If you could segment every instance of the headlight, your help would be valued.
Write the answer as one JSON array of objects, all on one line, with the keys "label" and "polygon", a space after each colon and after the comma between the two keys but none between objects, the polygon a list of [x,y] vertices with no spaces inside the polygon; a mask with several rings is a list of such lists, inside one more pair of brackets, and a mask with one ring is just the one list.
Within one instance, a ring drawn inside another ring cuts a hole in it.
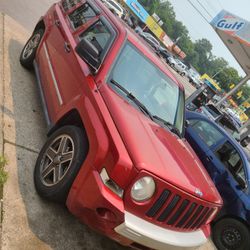
[{"label": "headlight", "polygon": [[144,201],[150,199],[153,195],[155,191],[155,183],[152,177],[146,176],[145,176],[135,182],[131,190],[131,197],[136,201],[141,202],[139,201]]}]

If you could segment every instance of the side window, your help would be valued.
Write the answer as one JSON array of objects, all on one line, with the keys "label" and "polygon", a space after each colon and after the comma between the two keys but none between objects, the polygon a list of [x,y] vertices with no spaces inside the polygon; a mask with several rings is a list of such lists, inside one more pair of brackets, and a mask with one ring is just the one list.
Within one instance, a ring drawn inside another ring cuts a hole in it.
[{"label": "side window", "polygon": [[218,158],[223,164],[231,173],[234,177],[239,176],[246,181],[246,178],[243,166],[243,163],[241,158],[239,154],[235,148],[229,142],[225,142],[220,148],[216,150],[215,154],[216,154]]},{"label": "side window", "polygon": [[76,29],[87,22],[89,20],[96,16],[96,14],[94,10],[92,8],[88,3],[85,3],[71,13],[70,15],[69,13],[69,18],[73,28]]},{"label": "side window", "polygon": [[82,1],[80,0],[63,0],[62,2],[62,6],[65,12],[66,11],[67,11],[72,8],[76,5],[80,3]]},{"label": "side window", "polygon": [[108,28],[100,21],[98,21],[87,30],[85,31],[79,36],[80,40],[84,38],[85,38],[88,40],[96,47],[100,54],[103,52],[110,43],[109,42],[111,38],[111,34]]},{"label": "side window", "polygon": [[224,136],[221,134],[219,130],[217,130],[214,126],[209,123],[205,121],[200,120],[196,120],[192,119],[193,120],[189,120],[190,124],[190,125],[193,129],[199,136],[204,143],[207,144],[208,147],[210,147],[220,141]]}]

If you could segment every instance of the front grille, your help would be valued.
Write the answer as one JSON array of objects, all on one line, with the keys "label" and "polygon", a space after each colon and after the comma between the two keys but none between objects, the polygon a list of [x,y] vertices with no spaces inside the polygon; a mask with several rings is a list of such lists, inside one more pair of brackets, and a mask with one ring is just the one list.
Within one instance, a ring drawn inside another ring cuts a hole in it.
[{"label": "front grille", "polygon": [[166,225],[184,229],[195,229],[199,228],[206,223],[206,222],[215,209],[215,208],[207,206],[202,205],[198,202],[193,202],[186,198],[182,198],[180,194],[173,193],[169,190],[165,189],[161,193],[157,199],[154,203],[146,213],[146,217],[147,216],[155,220],[160,223],[166,223]]},{"label": "front grille", "polygon": [[65,12],[66,12],[75,6],[82,1],[80,0],[63,0],[62,2],[62,6]]}]

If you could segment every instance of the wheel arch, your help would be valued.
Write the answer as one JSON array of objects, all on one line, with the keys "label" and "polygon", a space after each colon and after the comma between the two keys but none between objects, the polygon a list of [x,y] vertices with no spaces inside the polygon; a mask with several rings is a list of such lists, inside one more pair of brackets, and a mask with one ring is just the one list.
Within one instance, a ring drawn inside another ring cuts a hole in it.
[{"label": "wheel arch", "polygon": [[42,17],[36,25],[34,29],[34,31],[41,29],[45,30],[45,23]]},{"label": "wheel arch", "polygon": [[49,136],[53,133],[59,128],[63,126],[69,125],[73,125],[78,127],[82,129],[84,132],[88,144],[89,146],[89,141],[84,124],[83,123],[80,115],[77,109],[72,109],[69,111],[54,124],[49,130],[47,134]]},{"label": "wheel arch", "polygon": [[250,232],[250,226],[247,222],[247,221],[240,217],[235,215],[224,215],[220,217],[213,222],[213,226],[214,225],[220,221],[224,219],[233,219],[237,220],[246,226]]}]

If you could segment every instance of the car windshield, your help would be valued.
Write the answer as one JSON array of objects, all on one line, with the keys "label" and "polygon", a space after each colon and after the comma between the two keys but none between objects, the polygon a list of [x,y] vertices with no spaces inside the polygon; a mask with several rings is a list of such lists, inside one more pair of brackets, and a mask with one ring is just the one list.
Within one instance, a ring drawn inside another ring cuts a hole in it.
[{"label": "car windshield", "polygon": [[129,43],[127,43],[121,52],[109,76],[109,83],[112,78],[123,87],[136,97],[153,115],[157,116],[174,125],[179,131],[181,133],[183,132],[184,104],[184,93],[179,88],[175,82],[164,73],[155,65],[139,51],[136,47]]}]

